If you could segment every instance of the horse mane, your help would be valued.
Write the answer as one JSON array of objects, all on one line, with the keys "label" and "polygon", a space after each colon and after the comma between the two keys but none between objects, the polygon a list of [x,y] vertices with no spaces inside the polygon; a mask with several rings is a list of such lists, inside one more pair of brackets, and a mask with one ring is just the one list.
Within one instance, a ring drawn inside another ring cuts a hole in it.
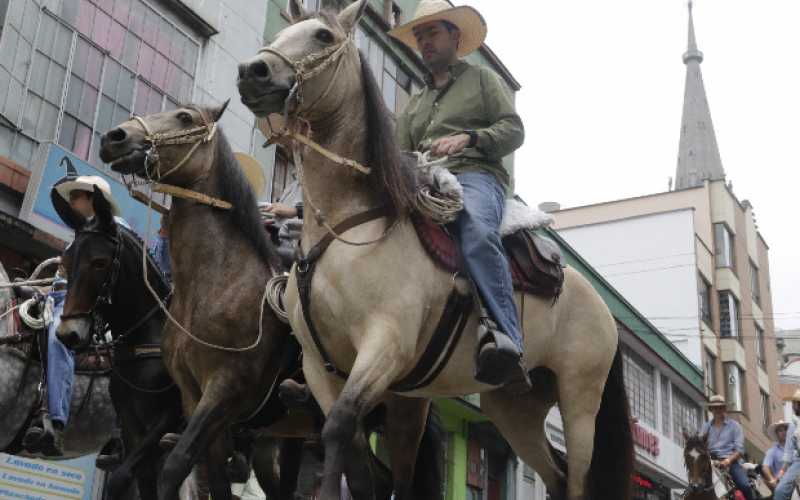
[{"label": "horse mane", "polygon": [[416,209],[417,180],[414,168],[402,155],[396,139],[395,128],[390,112],[386,107],[383,96],[370,68],[366,57],[359,51],[362,70],[363,90],[366,107],[366,129],[367,165],[373,169],[368,179],[375,191],[386,193],[391,211],[396,214],[403,214]]},{"label": "horse mane", "polygon": [[263,227],[255,195],[236,158],[225,135],[218,128],[216,136],[215,162],[217,170],[216,179],[219,196],[223,199],[228,200],[233,204],[233,208],[227,212],[230,217],[230,222],[241,231],[243,235],[252,245],[261,259],[274,269],[280,269],[280,260]]}]

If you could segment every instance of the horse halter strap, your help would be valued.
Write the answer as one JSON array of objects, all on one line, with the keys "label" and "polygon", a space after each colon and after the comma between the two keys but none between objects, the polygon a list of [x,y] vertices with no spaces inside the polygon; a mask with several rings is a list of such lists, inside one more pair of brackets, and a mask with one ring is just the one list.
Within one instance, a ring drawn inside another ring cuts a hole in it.
[{"label": "horse halter strap", "polygon": [[[137,115],[132,117],[142,128],[145,132],[145,140],[149,145],[145,162],[145,174],[153,183],[153,191],[168,194],[174,197],[189,199],[212,207],[228,210],[234,205],[226,201],[201,193],[180,187],[159,182],[185,165],[201,145],[208,143],[214,138],[217,130],[217,122],[211,122],[207,120],[205,114],[199,109],[191,108],[198,112],[203,120],[203,124],[189,129],[171,132],[153,133],[143,118]],[[155,180],[151,177],[150,166],[161,162],[158,147],[191,144],[192,146],[183,158],[163,175],[159,174]]]},{"label": "horse halter strap", "polygon": [[117,228],[116,234],[112,235],[99,231],[93,230],[83,231],[81,232],[99,234],[109,238],[114,242],[115,248],[110,270],[107,275],[93,306],[90,310],[71,314],[61,314],[61,320],[89,317],[92,321],[92,327],[95,335],[101,335],[104,327],[102,316],[101,307],[106,306],[112,303],[112,295],[116,287],[118,281],[121,264],[122,236]]},{"label": "horse halter strap", "polygon": [[[295,61],[277,49],[270,47],[265,47],[259,50],[258,53],[268,53],[277,56],[289,65],[294,70],[295,82],[285,103],[283,112],[284,122],[283,128],[278,131],[273,131],[273,135],[281,137],[288,137],[308,147],[335,164],[348,167],[366,175],[370,173],[371,169],[354,160],[343,157],[325,148],[294,127],[294,131],[288,127],[289,107],[293,98],[298,104],[297,115],[300,111],[299,107],[303,102],[302,88],[304,83],[319,75],[331,65],[336,63],[336,74],[330,78],[326,88],[307,110],[312,108],[326,97],[335,84],[338,73],[341,66],[341,60],[345,51],[352,43],[352,35],[348,35],[345,39],[318,52],[307,55],[299,60]],[[292,148],[297,149],[296,143]]]}]

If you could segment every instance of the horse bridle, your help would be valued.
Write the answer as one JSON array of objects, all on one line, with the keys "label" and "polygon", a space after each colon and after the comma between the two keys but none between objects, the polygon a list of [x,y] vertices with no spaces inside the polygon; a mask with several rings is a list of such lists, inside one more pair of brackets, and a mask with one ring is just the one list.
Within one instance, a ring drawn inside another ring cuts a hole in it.
[{"label": "horse bridle", "polygon": [[[92,323],[92,342],[97,345],[105,342],[103,335],[108,324],[102,313],[102,308],[112,304],[112,297],[117,286],[121,264],[122,245],[124,236],[118,226],[113,235],[99,230],[82,230],[79,234],[98,234],[111,240],[115,245],[114,254],[110,269],[94,303],[90,310],[76,313],[61,315],[61,320],[89,318]],[[137,329],[152,317],[160,309],[157,303],[150,311],[123,332],[115,336],[113,344],[121,343],[128,335]],[[171,295],[171,291],[167,296]]]},{"label": "horse bridle", "polygon": [[[188,108],[198,112],[204,124],[192,128],[170,132],[154,133],[141,116],[133,115],[132,119],[138,123],[145,132],[144,140],[148,146],[144,163],[144,173],[149,181],[160,181],[178,170],[186,164],[200,146],[211,141],[216,133],[217,127],[217,122],[208,120],[205,114],[201,110],[189,106]],[[161,162],[158,147],[191,144],[192,146],[183,158],[174,166],[164,174],[157,171],[155,178],[150,171],[150,166],[154,166]]]},{"label": "horse bridle", "polygon": [[112,296],[117,284],[121,262],[122,238],[119,228],[116,228],[114,235],[105,232],[93,229],[79,231],[79,234],[98,234],[111,240],[114,244],[115,248],[109,272],[108,272],[92,307],[87,311],[61,315],[61,320],[78,319],[88,318],[92,323],[93,339],[99,338],[104,333],[105,323],[100,309],[112,303]]}]

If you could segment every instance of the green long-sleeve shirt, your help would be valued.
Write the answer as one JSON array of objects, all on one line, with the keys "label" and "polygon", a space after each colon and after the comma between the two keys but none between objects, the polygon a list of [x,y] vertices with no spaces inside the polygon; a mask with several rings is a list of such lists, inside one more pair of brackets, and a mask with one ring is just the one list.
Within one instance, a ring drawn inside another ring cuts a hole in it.
[{"label": "green long-sleeve shirt", "polygon": [[502,163],[502,158],[518,149],[524,141],[524,128],[521,120],[515,110],[510,90],[491,69],[460,61],[451,68],[451,80],[444,88],[437,89],[429,85],[413,97],[397,121],[397,132],[399,144],[402,150],[424,152],[430,149],[432,143],[440,138],[473,130],[477,133],[477,142],[474,148],[467,148],[453,159],[450,169],[455,172],[474,171],[488,171],[494,174],[505,186],[509,186],[509,175]]}]

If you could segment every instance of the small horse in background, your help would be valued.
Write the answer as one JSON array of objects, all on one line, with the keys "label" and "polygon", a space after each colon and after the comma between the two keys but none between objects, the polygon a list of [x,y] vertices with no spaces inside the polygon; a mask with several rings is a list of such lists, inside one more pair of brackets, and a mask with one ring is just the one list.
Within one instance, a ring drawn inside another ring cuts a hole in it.
[{"label": "small horse in background", "polygon": [[716,500],[719,498],[714,485],[712,459],[707,445],[708,435],[694,435],[690,436],[684,433],[685,444],[684,453],[684,461],[688,476],[688,486],[684,495],[684,500]]}]

